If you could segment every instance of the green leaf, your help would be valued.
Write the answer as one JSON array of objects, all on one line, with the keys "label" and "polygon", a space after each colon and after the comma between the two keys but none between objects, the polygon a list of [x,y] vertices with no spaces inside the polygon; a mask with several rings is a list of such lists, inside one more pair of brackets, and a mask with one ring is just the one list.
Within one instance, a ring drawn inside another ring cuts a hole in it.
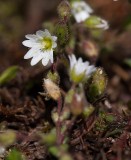
[{"label": "green leaf", "polygon": [[18,151],[15,149],[11,150],[11,151],[8,155],[5,160],[25,160],[24,156]]},{"label": "green leaf", "polygon": [[2,85],[10,81],[15,78],[17,73],[19,69],[19,67],[17,66],[12,66],[8,68],[0,75],[0,85]]},{"label": "green leaf", "polygon": [[49,132],[51,133],[43,134],[39,134],[42,139],[42,141],[48,145],[49,146],[51,146],[55,144],[56,140],[56,131],[57,130],[53,129]]},{"label": "green leaf", "polygon": [[60,154],[59,148],[55,147],[57,146],[53,146],[49,148],[49,152],[56,157],[59,157],[59,152]]}]

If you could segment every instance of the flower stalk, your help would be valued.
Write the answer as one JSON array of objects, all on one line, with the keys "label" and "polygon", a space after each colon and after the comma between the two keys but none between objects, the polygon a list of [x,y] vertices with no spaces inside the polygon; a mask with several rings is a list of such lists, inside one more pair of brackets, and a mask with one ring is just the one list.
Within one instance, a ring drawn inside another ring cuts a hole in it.
[{"label": "flower stalk", "polygon": [[62,137],[61,128],[61,119],[60,121],[62,107],[62,98],[60,97],[57,102],[58,106],[57,106],[58,120],[56,123],[56,127],[57,137],[57,144],[58,146],[61,145],[62,141]]}]

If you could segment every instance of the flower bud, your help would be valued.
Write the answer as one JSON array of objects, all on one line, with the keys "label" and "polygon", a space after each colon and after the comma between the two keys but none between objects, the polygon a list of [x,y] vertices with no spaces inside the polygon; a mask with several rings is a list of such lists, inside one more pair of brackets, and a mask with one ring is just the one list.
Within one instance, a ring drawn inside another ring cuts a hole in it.
[{"label": "flower bud", "polygon": [[58,13],[61,19],[62,18],[64,20],[68,20],[69,19],[71,15],[71,11],[70,6],[67,0],[64,0],[59,4],[58,9]]},{"label": "flower bud", "polygon": [[44,79],[44,89],[45,89],[48,96],[57,101],[60,97],[61,96],[60,89],[54,82],[49,79]]},{"label": "flower bud", "polygon": [[107,84],[107,79],[106,75],[103,70],[102,68],[98,68],[90,78],[85,86],[85,90],[86,94],[87,97],[90,102],[93,102],[100,98],[105,92],[105,91]]},{"label": "flower bud", "polygon": [[84,23],[86,27],[93,29],[104,29],[105,30],[109,28],[107,21],[106,21],[103,19],[99,17],[95,16],[90,16],[89,19],[88,17]]},{"label": "flower bud", "polygon": [[82,53],[84,53],[86,57],[87,56],[89,58],[99,57],[98,56],[98,52],[99,54],[98,49],[98,48],[95,43],[89,40],[85,40],[81,42],[79,46]]},{"label": "flower bud", "polygon": [[67,112],[71,112],[74,116],[76,116],[80,115],[83,111],[83,109],[85,105],[85,98],[83,94],[83,89],[82,91],[80,87],[78,90],[78,87],[75,91],[74,89],[69,90],[65,98],[65,102],[66,108],[68,108],[71,110]]},{"label": "flower bud", "polygon": [[71,113],[76,116],[80,115],[82,113],[84,105],[83,102],[83,94],[76,94],[78,93],[74,94],[74,97],[73,97],[71,105],[70,104]]},{"label": "flower bud", "polygon": [[58,73],[57,72],[51,73],[53,72],[49,71],[46,77],[46,78],[51,80],[53,82],[57,84],[59,84],[60,80],[60,77]]},{"label": "flower bud", "polygon": [[58,123],[57,122],[59,119],[62,123],[63,121],[68,119],[70,115],[70,111],[68,107],[64,107],[60,116],[60,118],[56,109],[56,107],[53,111],[52,109],[51,115],[52,119],[54,122],[54,123]]},{"label": "flower bud", "polygon": [[68,43],[69,37],[69,30],[67,24],[63,21],[61,21],[57,24],[56,29],[56,34],[58,38],[58,44],[63,47]]}]

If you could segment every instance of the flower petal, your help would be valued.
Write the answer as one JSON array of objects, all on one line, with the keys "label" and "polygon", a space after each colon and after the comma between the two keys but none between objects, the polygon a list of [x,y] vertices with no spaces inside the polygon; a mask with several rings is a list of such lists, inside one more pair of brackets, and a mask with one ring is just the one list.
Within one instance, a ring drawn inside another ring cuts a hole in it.
[{"label": "flower petal", "polygon": [[50,37],[51,36],[50,32],[46,29],[45,30],[44,36],[45,34],[45,36],[49,36]]},{"label": "flower petal", "polygon": [[93,10],[87,3],[83,1],[83,6],[86,12],[87,11],[88,13],[92,13],[93,11]]},{"label": "flower petal", "polygon": [[81,12],[74,15],[77,22],[78,23],[80,23],[84,21],[90,16],[87,12],[83,11],[81,11]]},{"label": "flower petal", "polygon": [[57,43],[55,42],[53,42],[52,47],[52,48],[56,48],[57,47]]},{"label": "flower petal", "polygon": [[26,40],[22,42],[23,45],[27,47],[33,47],[34,43],[29,40]]},{"label": "flower petal", "polygon": [[26,54],[24,57],[24,59],[28,59],[32,57],[36,54],[38,54],[36,53],[40,51],[33,48],[31,48]]},{"label": "flower petal", "polygon": [[27,39],[35,41],[39,39],[38,38],[36,35],[32,34],[29,34],[25,36]]},{"label": "flower petal", "polygon": [[77,62],[76,58],[74,54],[72,54],[71,57],[70,61],[71,65],[71,67],[72,69]]},{"label": "flower petal", "polygon": [[39,38],[43,38],[44,36],[44,32],[40,30],[39,29],[36,33],[36,34]]},{"label": "flower petal", "polygon": [[46,52],[46,55],[45,53],[42,59],[42,63],[45,67],[48,63],[49,61],[49,56]]},{"label": "flower petal", "polygon": [[31,61],[31,65],[33,66],[39,62],[43,57],[42,58],[42,54],[38,53],[40,54],[38,56],[34,56]]},{"label": "flower petal", "polygon": [[50,53],[50,60],[52,64],[53,62],[53,50],[51,50]]},{"label": "flower petal", "polygon": [[96,69],[94,66],[95,65],[91,65],[90,67],[89,65],[86,71],[86,75],[88,75],[88,76],[93,73]]},{"label": "flower petal", "polygon": [[55,41],[57,40],[57,37],[56,36],[52,36],[52,40]]}]

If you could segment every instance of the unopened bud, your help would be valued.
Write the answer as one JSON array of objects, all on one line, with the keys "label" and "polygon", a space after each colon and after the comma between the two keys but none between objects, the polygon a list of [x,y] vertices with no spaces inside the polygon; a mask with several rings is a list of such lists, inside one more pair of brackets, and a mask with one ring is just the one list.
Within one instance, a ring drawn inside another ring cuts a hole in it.
[{"label": "unopened bud", "polygon": [[63,121],[68,119],[70,115],[70,111],[68,107],[64,107],[60,116],[60,118],[56,109],[52,110],[51,116],[53,121],[55,122],[53,123],[57,123],[57,122],[59,119],[62,123]]},{"label": "unopened bud", "polygon": [[64,0],[59,4],[58,9],[58,13],[60,17],[61,18],[66,21],[67,20],[69,19],[71,15],[71,11],[70,6],[67,0]]},{"label": "unopened bud", "polygon": [[62,21],[58,23],[56,27],[56,35],[58,38],[58,44],[63,47],[68,43],[69,37],[69,30],[67,24],[63,21]]},{"label": "unopened bud", "polygon": [[72,100],[72,102],[70,106],[71,112],[73,115],[77,116],[81,114],[83,110],[83,105],[84,107],[83,102],[83,98],[82,94],[74,94],[74,96]]},{"label": "unopened bud", "polygon": [[107,21],[99,17],[95,16],[89,16],[91,17],[87,18],[85,22],[84,21],[85,26],[92,29],[97,29],[95,28],[100,29],[104,29],[105,30],[109,28]]},{"label": "unopened bud", "polygon": [[48,93],[48,96],[55,100],[58,100],[60,97],[61,96],[60,89],[54,82],[49,79],[44,79],[44,90],[45,88],[47,95]]},{"label": "unopened bud", "polygon": [[81,52],[85,54],[85,56],[89,57],[87,58],[97,57],[99,52],[98,53],[98,48],[94,42],[87,40],[85,40],[80,43],[80,48]]},{"label": "unopened bud", "polygon": [[51,73],[53,72],[49,71],[46,77],[46,78],[51,80],[53,82],[57,84],[59,84],[60,80],[60,77],[58,73],[57,72]]},{"label": "unopened bud", "polygon": [[93,102],[100,98],[105,92],[105,91],[107,84],[107,77],[105,73],[102,68],[98,68],[90,78],[87,83],[85,87],[85,91],[88,99],[90,102]]}]

